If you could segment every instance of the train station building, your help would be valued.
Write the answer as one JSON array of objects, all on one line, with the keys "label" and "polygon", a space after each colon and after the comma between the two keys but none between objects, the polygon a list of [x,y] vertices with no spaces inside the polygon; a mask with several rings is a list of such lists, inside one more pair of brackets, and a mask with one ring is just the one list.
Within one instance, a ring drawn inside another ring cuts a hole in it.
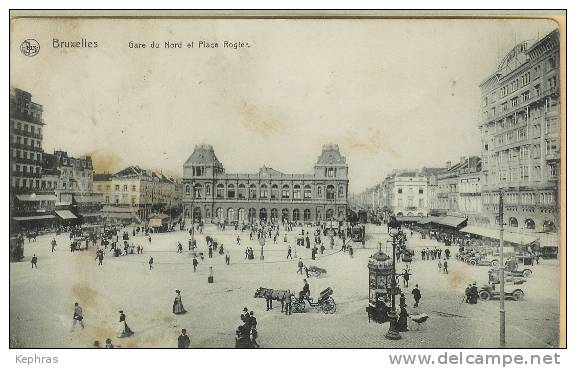
[{"label": "train station building", "polygon": [[348,168],[345,157],[340,153],[338,145],[324,145],[321,153],[313,167],[313,172],[309,174],[287,174],[269,167],[261,167],[257,173],[236,174],[226,173],[224,167],[217,157],[212,145],[196,145],[193,152],[183,166],[183,214],[186,219],[202,220],[206,222],[247,223],[255,221],[286,221],[307,222],[341,220],[346,218],[348,192]]}]

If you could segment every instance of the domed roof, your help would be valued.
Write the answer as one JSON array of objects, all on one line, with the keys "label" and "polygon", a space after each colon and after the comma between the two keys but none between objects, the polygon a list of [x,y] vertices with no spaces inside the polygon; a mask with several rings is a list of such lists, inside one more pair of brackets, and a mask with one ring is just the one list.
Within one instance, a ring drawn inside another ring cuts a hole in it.
[{"label": "domed roof", "polygon": [[370,258],[374,260],[379,262],[383,262],[391,259],[388,255],[381,251],[377,251],[379,252],[374,253]]}]

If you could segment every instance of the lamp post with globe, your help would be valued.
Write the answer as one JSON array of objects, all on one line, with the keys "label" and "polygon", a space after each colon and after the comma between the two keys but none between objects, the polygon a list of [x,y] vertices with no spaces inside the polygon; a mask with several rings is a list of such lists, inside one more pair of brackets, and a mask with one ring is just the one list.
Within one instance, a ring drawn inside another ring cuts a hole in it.
[{"label": "lamp post with globe", "polygon": [[397,322],[398,315],[396,309],[395,301],[395,297],[398,291],[397,281],[396,266],[396,247],[398,243],[398,239],[400,231],[399,227],[391,227],[388,231],[392,238],[392,273],[388,287],[389,287],[389,292],[391,295],[391,308],[389,314],[389,318],[390,322],[389,329],[385,336],[387,339],[394,340],[398,340],[402,338],[398,331],[396,326]]}]

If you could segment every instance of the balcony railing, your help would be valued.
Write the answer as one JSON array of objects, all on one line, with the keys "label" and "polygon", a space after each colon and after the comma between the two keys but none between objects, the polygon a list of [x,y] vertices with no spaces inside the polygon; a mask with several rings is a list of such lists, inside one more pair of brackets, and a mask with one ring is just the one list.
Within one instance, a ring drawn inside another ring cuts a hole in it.
[{"label": "balcony railing", "polygon": [[11,131],[12,134],[38,139],[42,140],[43,136],[42,134],[34,133],[24,130],[25,129],[12,128]]}]

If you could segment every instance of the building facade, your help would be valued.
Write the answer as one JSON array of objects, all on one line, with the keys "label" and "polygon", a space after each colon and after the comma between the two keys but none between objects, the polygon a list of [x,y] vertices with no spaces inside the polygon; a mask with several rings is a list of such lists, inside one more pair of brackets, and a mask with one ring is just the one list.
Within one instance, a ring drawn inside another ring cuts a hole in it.
[{"label": "building facade", "polygon": [[428,216],[429,211],[428,198],[428,189],[427,178],[416,171],[407,171],[393,174],[389,176],[384,180],[384,184],[387,197],[386,204],[392,214],[399,216]]},{"label": "building facade", "polygon": [[168,212],[175,204],[175,184],[174,180],[154,171],[143,169],[137,166],[130,166],[114,174],[95,174],[93,181],[93,192],[102,196],[103,204],[124,207],[131,207],[136,214],[142,219],[147,219],[151,214],[161,212]]},{"label": "building facade", "polygon": [[[88,196],[92,194],[93,177],[94,171],[91,158],[90,156],[85,156],[78,158],[71,157],[64,151],[55,151],[54,154],[45,153],[43,161],[43,175],[41,183],[41,187],[49,190],[53,190],[61,202],[71,202],[73,196]],[[59,175],[54,184],[54,173]]]},{"label": "building facade", "polygon": [[314,167],[313,174],[286,174],[264,166],[255,174],[228,174],[215,154],[213,147],[209,145],[198,145],[183,166],[183,195],[182,200],[185,219],[201,219],[210,221],[247,223],[258,220],[275,222],[282,221],[308,222],[330,220],[344,220],[346,216],[348,193],[348,168],[345,157],[341,155],[337,145],[325,145]]},{"label": "building facade", "polygon": [[32,101],[32,95],[25,91],[18,89],[11,89],[9,106],[10,132],[10,187],[12,193],[28,193],[41,190],[43,151],[42,146],[44,125],[42,116],[43,112],[43,106]]},{"label": "building facade", "polygon": [[559,31],[555,30],[539,40],[522,42],[513,48],[502,61],[496,71],[481,84],[480,128],[482,140],[482,161],[484,180],[482,200],[484,210],[489,216],[491,225],[496,225],[499,191],[505,192],[504,222],[512,228],[543,232],[555,232],[559,222],[558,190],[560,163],[560,72]]},{"label": "building facade", "polygon": [[426,177],[427,181],[428,204],[429,210],[429,215],[437,215],[446,214],[446,210],[442,208],[438,194],[439,194],[440,190],[438,182],[438,177],[443,174],[447,171],[446,167],[435,168],[429,167],[425,167],[419,172],[422,176]]}]

